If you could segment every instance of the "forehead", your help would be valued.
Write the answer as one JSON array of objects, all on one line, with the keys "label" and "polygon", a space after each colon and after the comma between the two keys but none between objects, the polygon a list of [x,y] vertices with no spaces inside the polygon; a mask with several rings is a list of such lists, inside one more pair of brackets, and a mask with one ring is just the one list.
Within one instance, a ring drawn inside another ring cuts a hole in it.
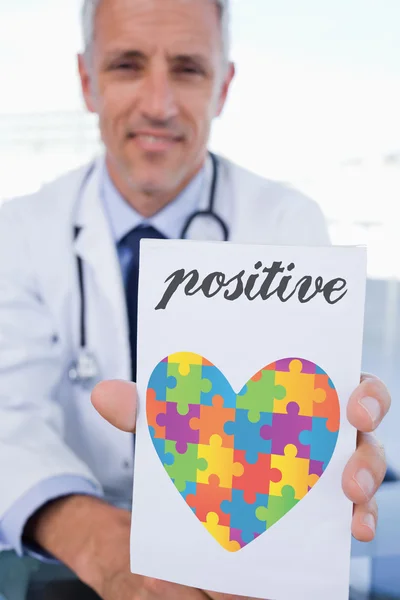
[{"label": "forehead", "polygon": [[169,53],[207,52],[220,51],[222,46],[222,38],[220,21],[217,6],[213,0],[102,0],[96,15],[94,36],[95,44],[102,50],[129,49],[134,50],[139,49],[148,53],[156,52],[160,47],[165,47]]}]

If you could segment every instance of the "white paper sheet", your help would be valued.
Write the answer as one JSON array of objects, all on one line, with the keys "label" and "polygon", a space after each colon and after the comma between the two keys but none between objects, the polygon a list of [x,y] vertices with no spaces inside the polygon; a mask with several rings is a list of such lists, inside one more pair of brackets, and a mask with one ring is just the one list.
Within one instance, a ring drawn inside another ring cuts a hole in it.
[{"label": "white paper sheet", "polygon": [[[343,469],[355,447],[356,433],[346,419],[346,404],[360,377],[366,270],[366,250],[359,247],[275,247],[202,242],[145,240],[142,244],[139,301],[138,368],[139,409],[137,427],[131,546],[131,572],[198,588],[271,600],[347,600],[349,585],[352,506],[340,488]],[[292,424],[297,412],[302,420]]]}]

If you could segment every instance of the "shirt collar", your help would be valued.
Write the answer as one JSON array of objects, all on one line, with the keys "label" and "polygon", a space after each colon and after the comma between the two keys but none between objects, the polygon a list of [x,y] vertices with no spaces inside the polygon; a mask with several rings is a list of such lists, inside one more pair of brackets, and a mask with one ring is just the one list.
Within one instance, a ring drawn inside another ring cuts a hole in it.
[{"label": "shirt collar", "polygon": [[109,175],[107,168],[104,162],[101,178],[100,188],[102,199],[115,243],[117,244],[133,229],[139,226],[151,225],[167,238],[172,239],[179,239],[187,219],[198,210],[205,176],[205,167],[196,175],[176,198],[160,211],[150,218],[145,218],[126,202],[113,183]]}]

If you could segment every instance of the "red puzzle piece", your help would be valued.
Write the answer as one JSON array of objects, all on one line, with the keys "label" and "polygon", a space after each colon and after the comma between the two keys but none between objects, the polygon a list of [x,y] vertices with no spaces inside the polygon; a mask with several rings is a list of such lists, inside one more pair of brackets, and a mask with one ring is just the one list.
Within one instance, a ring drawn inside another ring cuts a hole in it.
[{"label": "red puzzle piece", "polygon": [[212,400],[213,406],[200,405],[200,418],[195,417],[190,420],[190,427],[194,430],[200,430],[200,444],[205,445],[209,445],[211,436],[216,434],[222,438],[222,448],[234,448],[234,437],[226,434],[224,430],[224,423],[235,420],[235,408],[224,408],[224,398],[220,395],[214,395]]},{"label": "red puzzle piece", "polygon": [[156,390],[148,388],[146,397],[147,413],[147,418],[149,426],[154,428],[155,438],[161,439],[165,439],[166,433],[166,427],[158,425],[156,419],[159,414],[166,414],[167,406],[166,402],[156,400]]},{"label": "red puzzle piece", "polygon": [[271,455],[263,454],[259,454],[258,461],[254,464],[247,463],[246,458],[246,451],[235,450],[234,455],[234,461],[243,465],[244,469],[244,473],[240,476],[233,476],[233,483],[232,487],[235,489],[243,490],[245,502],[252,504],[256,502],[257,494],[263,494],[268,495],[270,492],[270,482],[279,483],[282,478],[282,472],[275,468],[271,468]]},{"label": "red puzzle piece", "polygon": [[219,486],[219,479],[217,475],[211,475],[208,480],[208,484],[197,483],[197,488],[196,495],[190,494],[186,497],[186,501],[189,506],[195,509],[195,514],[201,522],[206,523],[208,513],[216,513],[219,517],[219,525],[226,526],[230,526],[230,515],[222,512],[220,505],[225,500],[232,501],[232,489],[228,488],[223,488]]}]

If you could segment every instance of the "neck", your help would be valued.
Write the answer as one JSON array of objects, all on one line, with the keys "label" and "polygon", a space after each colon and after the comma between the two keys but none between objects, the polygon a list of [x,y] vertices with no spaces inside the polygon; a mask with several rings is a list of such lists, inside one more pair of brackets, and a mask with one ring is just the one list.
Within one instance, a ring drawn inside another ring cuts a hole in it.
[{"label": "neck", "polygon": [[106,161],[107,170],[112,182],[125,201],[141,215],[146,218],[153,216],[174,200],[187,186],[190,182],[201,170],[205,162],[205,157],[187,177],[183,179],[177,187],[165,191],[159,190],[140,190],[134,184],[129,174],[123,173],[107,154]]}]

